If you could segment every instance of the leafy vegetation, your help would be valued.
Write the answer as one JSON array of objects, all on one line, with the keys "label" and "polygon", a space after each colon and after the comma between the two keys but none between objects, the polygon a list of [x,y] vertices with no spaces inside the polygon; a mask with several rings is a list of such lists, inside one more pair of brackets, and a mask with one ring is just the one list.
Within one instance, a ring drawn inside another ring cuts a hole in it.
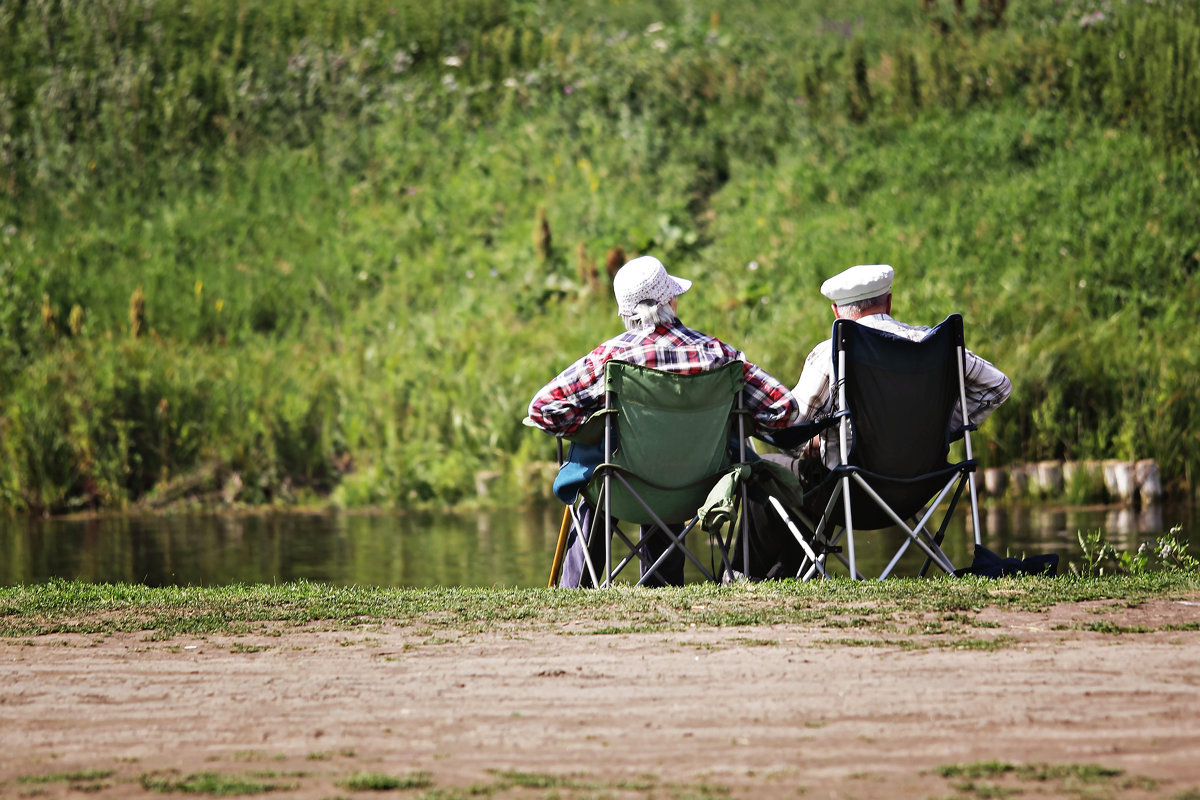
[{"label": "leafy vegetation", "polygon": [[1109,542],[1102,531],[1076,532],[1081,549],[1081,560],[1078,565],[1072,562],[1070,566],[1072,571],[1081,574],[1095,576],[1118,574],[1143,574],[1152,570],[1200,571],[1200,560],[1189,553],[1189,542],[1179,540],[1182,530],[1181,526],[1175,526],[1167,535],[1160,537],[1153,543],[1144,542],[1133,552],[1118,550]]},{"label": "leafy vegetation", "polygon": [[4,3],[0,16],[0,508],[33,513],[123,507],[184,493],[218,502],[410,507],[474,502],[479,473],[498,472],[490,497],[513,501],[532,492],[552,443],[519,425],[528,397],[560,368],[615,330],[607,264],[651,252],[697,283],[680,309],[685,321],[734,343],[786,382],[794,381],[809,345],[828,333],[828,309],[815,290],[823,278],[850,263],[888,261],[898,268],[897,315],[928,324],[962,311],[971,346],[1013,376],[1014,398],[980,431],[985,464],[1048,458],[1155,457],[1170,488],[1190,490],[1200,458],[1200,358],[1188,334],[1199,291],[1200,8],[1190,2],[1011,1],[1002,19],[950,14],[948,4],[898,0],[722,3],[720,12],[684,2],[533,4],[511,0],[283,0],[279,2],[103,0],[86,3]]}]

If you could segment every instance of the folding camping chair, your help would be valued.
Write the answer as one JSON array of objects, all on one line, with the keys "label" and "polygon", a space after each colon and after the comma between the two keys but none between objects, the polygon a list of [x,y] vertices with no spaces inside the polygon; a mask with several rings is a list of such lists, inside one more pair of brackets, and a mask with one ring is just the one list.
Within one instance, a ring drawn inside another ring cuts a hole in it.
[{"label": "folding camping chair", "polygon": [[[731,362],[717,369],[699,374],[672,373],[619,361],[609,361],[605,368],[605,407],[588,421],[594,433],[597,418],[602,426],[599,461],[582,489],[580,500],[567,507],[577,530],[581,530],[579,503],[585,501],[594,509],[584,541],[598,545],[596,536],[605,537],[604,564],[595,564],[589,547],[584,547],[586,567],[594,586],[608,586],[634,558],[643,565],[639,586],[652,579],[671,553],[678,550],[711,582],[730,571],[730,550],[737,524],[729,524],[727,537],[718,531],[709,536],[709,543],[720,554],[721,566],[712,570],[688,547],[687,536],[696,527],[698,510],[729,465],[731,436],[736,437],[735,457],[740,461],[745,459],[745,415],[742,392],[744,369],[742,362]],[[656,531],[668,537],[669,545],[657,559],[650,560],[645,543]],[[641,539],[635,542],[619,527],[621,522],[643,526]],[[614,565],[614,540],[625,546],[619,561]],[[561,547],[551,574],[553,582],[561,555]],[[559,437],[559,459],[562,464],[563,440]]]},{"label": "folding camping chair", "polygon": [[[964,340],[961,315],[951,315],[917,342],[842,319],[832,325],[836,410],[831,422],[837,425],[840,462],[804,499],[817,521],[814,538],[827,542],[854,579],[863,577],[857,568],[854,536],[856,530],[882,530],[896,525],[904,540],[879,577],[888,577],[910,545],[914,544],[927,556],[919,574],[925,574],[931,564],[951,575],[956,569],[941,547],[950,520],[966,486],[968,490],[976,546],[981,542],[974,459],[971,445],[964,376]],[[950,463],[950,443],[962,436],[966,457]],[[800,577],[811,577],[816,571],[810,562],[802,568]],[[962,423],[951,430],[956,406]],[[846,556],[836,545],[845,536]]]}]

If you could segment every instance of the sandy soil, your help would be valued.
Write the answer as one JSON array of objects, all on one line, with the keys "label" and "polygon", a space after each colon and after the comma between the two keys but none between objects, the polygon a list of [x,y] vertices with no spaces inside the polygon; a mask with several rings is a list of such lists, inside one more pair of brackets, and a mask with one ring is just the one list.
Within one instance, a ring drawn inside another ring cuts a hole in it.
[{"label": "sandy soil", "polygon": [[[353,775],[388,776],[413,782],[386,795],[453,797],[987,797],[1018,790],[1031,797],[1200,798],[1200,599],[1200,595],[1126,607],[1103,603],[1062,606],[1045,613],[983,611],[995,627],[973,628],[976,643],[939,641],[938,637],[787,626],[608,635],[587,630],[585,621],[535,633],[517,627],[441,638],[400,626],[158,641],[145,634],[0,640],[0,797],[149,797],[166,788],[193,788],[203,774],[250,781],[287,797],[365,796]],[[941,767],[987,762],[1027,765],[1099,765],[1121,772],[1091,777],[1082,769],[967,777],[941,774]],[[1006,642],[997,649],[980,648],[978,639]]]}]

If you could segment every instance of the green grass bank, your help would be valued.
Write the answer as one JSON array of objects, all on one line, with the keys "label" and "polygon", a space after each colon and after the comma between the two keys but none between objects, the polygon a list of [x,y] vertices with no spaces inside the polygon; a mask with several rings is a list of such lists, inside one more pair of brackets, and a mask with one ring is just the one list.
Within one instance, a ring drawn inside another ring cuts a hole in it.
[{"label": "green grass bank", "polygon": [[[59,581],[27,586],[0,587],[0,637],[14,639],[65,633],[100,635],[141,632],[159,641],[179,636],[234,635],[317,626],[332,629],[384,623],[416,626],[433,637],[446,631],[481,632],[516,623],[524,630],[555,629],[572,620],[586,619],[597,624],[594,634],[688,630],[690,626],[725,627],[801,624],[833,629],[856,628],[892,630],[898,616],[912,619],[928,614],[942,615],[946,625],[961,633],[973,627],[972,619],[984,608],[1043,611],[1054,605],[1102,600],[1133,605],[1150,598],[1182,596],[1200,587],[1200,573],[1193,569],[1098,576],[950,580],[898,579],[884,582],[836,580],[807,582],[783,581],[729,587],[701,584],[651,591],[625,587],[597,592],[567,592],[551,589],[393,589],[333,586],[304,582],[253,586],[152,588],[126,584],[93,584]],[[940,628],[912,632],[919,639],[948,632]]]},{"label": "green grass bank", "polygon": [[9,3],[0,8],[0,508],[28,514],[131,506],[166,494],[217,502],[407,507],[475,503],[477,474],[498,472],[489,502],[518,502],[543,488],[532,466],[551,457],[552,441],[519,426],[529,396],[564,365],[619,328],[607,286],[609,261],[651,252],[697,284],[681,310],[686,322],[735,343],[788,384],[831,321],[818,284],[848,264],[885,261],[897,266],[896,315],[927,324],[963,312],[970,345],[1013,377],[1014,397],[980,431],[985,466],[1052,458],[1154,457],[1171,492],[1193,493],[1200,454],[1200,366],[1193,328],[1200,236],[1200,8],[1189,2],[1012,1],[999,17],[911,0],[816,2],[597,2],[535,4],[497,0],[285,2],[102,0],[91,3]]}]

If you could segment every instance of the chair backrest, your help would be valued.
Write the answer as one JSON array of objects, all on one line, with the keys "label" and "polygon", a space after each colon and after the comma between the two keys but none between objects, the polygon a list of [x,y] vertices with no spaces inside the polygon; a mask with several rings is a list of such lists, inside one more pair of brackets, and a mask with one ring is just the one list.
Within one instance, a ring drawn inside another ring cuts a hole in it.
[{"label": "chair backrest", "polygon": [[897,478],[909,478],[944,468],[949,447],[949,428],[960,393],[960,363],[963,338],[961,317],[955,313],[931,330],[923,339],[914,341],[844,319],[836,320],[834,329],[836,380],[845,380],[846,398],[854,433],[849,462],[870,471]]},{"label": "chair backrest", "polygon": [[[673,373],[619,361],[606,363],[606,412],[614,433],[613,451],[604,458],[629,480],[637,494],[666,522],[680,522],[692,518],[729,462],[728,453],[733,413],[744,381],[744,363],[734,361],[714,370],[696,374]],[[611,483],[612,516],[633,523],[646,523],[651,520],[635,497],[615,479]],[[594,479],[585,494],[594,501],[600,489]]]},{"label": "chair backrest", "polygon": [[[914,341],[844,319],[834,321],[835,384],[843,380],[853,439],[846,463],[875,475],[874,487],[902,517],[922,506],[944,481],[950,442],[949,430],[956,406],[960,401],[960,383],[963,336],[961,315],[950,315],[922,339]],[[855,527],[870,528],[889,525],[889,517],[872,509],[861,516],[855,511]]]}]

